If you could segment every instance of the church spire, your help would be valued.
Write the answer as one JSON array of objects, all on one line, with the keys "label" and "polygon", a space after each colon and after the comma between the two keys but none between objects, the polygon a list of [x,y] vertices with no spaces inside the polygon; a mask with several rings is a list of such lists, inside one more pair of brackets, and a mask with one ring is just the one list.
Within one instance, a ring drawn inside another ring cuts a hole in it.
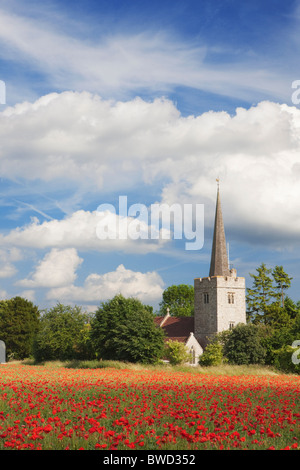
[{"label": "church spire", "polygon": [[218,184],[217,197],[215,217],[214,232],[212,250],[211,258],[210,271],[209,276],[230,276],[229,268],[227,252],[226,247],[226,243],[224,227],[221,206],[219,186],[219,179],[217,179]]}]

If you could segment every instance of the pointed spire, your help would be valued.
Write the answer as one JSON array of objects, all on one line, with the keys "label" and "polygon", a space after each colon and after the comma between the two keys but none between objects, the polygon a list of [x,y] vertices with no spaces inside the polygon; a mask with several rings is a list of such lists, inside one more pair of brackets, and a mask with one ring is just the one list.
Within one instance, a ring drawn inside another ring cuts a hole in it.
[{"label": "pointed spire", "polygon": [[212,249],[210,271],[209,276],[230,276],[226,244],[225,233],[222,214],[220,197],[219,184],[219,179],[217,179],[218,187],[217,192],[217,196],[215,217],[214,232]]}]

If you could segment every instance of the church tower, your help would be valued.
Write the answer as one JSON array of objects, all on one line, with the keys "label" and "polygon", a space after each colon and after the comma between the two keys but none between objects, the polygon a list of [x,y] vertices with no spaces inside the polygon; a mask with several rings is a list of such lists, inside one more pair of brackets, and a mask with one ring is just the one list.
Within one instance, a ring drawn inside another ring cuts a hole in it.
[{"label": "church tower", "polygon": [[245,278],[237,277],[237,273],[235,269],[230,269],[227,256],[225,233],[221,205],[219,186],[218,184],[213,240],[211,258],[209,277],[194,279],[194,286],[195,295],[194,302],[195,316],[194,320],[195,324],[195,335],[201,346],[205,348],[208,342],[209,337],[219,332],[226,330],[231,329],[239,323],[246,323],[245,281]]}]

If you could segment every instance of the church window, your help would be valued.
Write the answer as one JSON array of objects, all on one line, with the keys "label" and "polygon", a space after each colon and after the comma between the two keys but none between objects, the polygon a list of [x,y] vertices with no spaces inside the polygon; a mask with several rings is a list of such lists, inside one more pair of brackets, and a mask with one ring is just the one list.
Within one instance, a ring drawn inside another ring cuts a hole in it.
[{"label": "church window", "polygon": [[195,364],[196,362],[196,357],[194,347],[192,346],[190,350],[190,364]]},{"label": "church window", "polygon": [[228,303],[230,304],[234,304],[234,293],[228,293]]},{"label": "church window", "polygon": [[230,322],[229,323],[229,328],[231,331],[234,327],[235,323],[232,321]]},{"label": "church window", "polygon": [[209,294],[208,293],[204,293],[203,295],[204,299],[204,304],[208,304],[209,302]]}]

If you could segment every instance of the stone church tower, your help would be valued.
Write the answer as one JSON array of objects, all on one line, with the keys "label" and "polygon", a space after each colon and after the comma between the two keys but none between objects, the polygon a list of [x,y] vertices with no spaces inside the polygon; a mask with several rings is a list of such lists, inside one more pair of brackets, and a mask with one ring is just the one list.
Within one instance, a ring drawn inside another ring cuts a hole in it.
[{"label": "stone church tower", "polygon": [[208,338],[216,333],[233,328],[239,323],[246,323],[245,282],[245,278],[237,277],[237,273],[235,269],[230,270],[228,260],[225,235],[221,205],[219,187],[218,188],[216,206],[213,241],[209,277],[194,279],[194,286],[195,295],[194,302],[195,313],[194,320],[194,333],[201,346],[205,348],[208,342]]}]

